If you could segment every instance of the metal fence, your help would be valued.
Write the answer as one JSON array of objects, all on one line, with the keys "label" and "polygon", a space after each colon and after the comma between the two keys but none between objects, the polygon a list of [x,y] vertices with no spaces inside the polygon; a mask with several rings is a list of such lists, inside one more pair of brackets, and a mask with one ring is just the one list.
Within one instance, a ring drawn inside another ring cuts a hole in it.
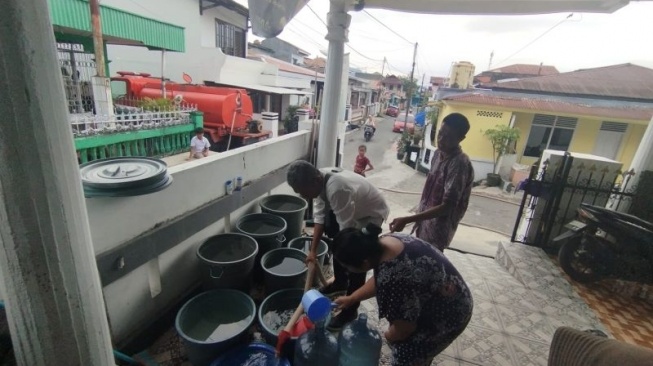
[{"label": "metal fence", "polygon": [[92,54],[84,53],[83,45],[74,44],[58,43],[58,59],[65,91],[66,99],[69,113],[73,114],[84,113],[92,113],[94,109],[94,101],[92,87],[92,78],[96,73],[96,65]]},{"label": "metal fence", "polygon": [[627,211],[633,200],[637,187],[630,184],[635,171],[612,171],[606,168],[600,168],[595,165],[574,164],[574,157],[567,153],[555,164],[545,160],[541,166],[537,164],[532,167],[528,180],[519,184],[525,193],[521,202],[511,239],[512,241],[540,247],[550,247],[551,240],[564,231],[564,226],[576,217],[576,211],[581,203],[602,206],[615,210]]},{"label": "metal fence", "polygon": [[90,113],[76,114],[70,114],[69,117],[73,132],[74,137],[81,137],[151,129],[172,126],[181,125],[190,123],[190,113],[198,110],[195,104],[182,103],[178,103],[172,106],[156,108],[149,110],[139,107],[135,107],[132,105],[138,105],[140,101],[123,101],[128,105],[114,105],[114,115],[95,115]]}]

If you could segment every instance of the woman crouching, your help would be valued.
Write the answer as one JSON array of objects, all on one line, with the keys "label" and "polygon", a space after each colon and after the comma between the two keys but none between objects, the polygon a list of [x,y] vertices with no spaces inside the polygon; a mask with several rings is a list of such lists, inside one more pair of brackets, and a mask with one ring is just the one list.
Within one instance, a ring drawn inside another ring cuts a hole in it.
[{"label": "woman crouching", "polygon": [[392,234],[379,237],[382,229],[371,223],[361,230],[355,229],[344,229],[334,239],[334,257],[351,272],[362,273],[373,270],[374,274],[365,285],[350,295],[337,298],[336,302],[341,309],[375,296],[378,304],[380,318],[386,318],[390,325],[384,334],[393,352],[393,366],[425,366],[430,365],[435,356],[448,347],[465,329],[472,315],[473,303],[472,296],[461,275],[443,254],[424,241],[404,234]]}]

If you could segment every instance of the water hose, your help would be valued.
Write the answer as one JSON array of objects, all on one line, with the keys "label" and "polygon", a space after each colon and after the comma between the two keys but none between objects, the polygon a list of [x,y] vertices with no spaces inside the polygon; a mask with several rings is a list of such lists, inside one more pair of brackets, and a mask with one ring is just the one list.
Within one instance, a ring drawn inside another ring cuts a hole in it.
[{"label": "water hose", "polygon": [[235,124],[235,119],[236,115],[241,109],[242,104],[240,91],[237,93],[236,102],[236,107],[233,114],[232,119],[231,126],[228,143],[227,146],[226,151],[229,151],[233,133]]}]

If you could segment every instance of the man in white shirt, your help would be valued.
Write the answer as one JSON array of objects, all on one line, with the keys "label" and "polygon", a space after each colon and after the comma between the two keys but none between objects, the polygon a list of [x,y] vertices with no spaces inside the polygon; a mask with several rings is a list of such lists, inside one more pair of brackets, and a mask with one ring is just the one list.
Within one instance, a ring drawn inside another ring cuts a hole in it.
[{"label": "man in white shirt", "polygon": [[[307,261],[314,261],[316,257],[316,252],[319,242],[324,234],[333,239],[339,231],[346,228],[356,228],[361,229],[369,223],[373,223],[380,226],[388,218],[389,208],[379,190],[363,177],[355,173],[337,168],[318,169],[308,162],[299,160],[292,163],[289,168],[287,175],[287,181],[294,191],[306,199],[314,199],[314,229],[312,245]],[[338,292],[345,292],[351,294],[365,283],[366,274],[349,273],[339,262],[334,261],[334,282],[320,290],[326,295],[332,295]],[[347,323],[357,317],[358,304],[342,311],[337,317],[333,318],[328,326],[332,330],[338,330]]]},{"label": "man in white shirt", "polygon": [[208,156],[209,149],[211,145],[208,139],[204,136],[202,128],[198,128],[194,130],[195,136],[191,139],[190,148],[190,154],[187,160],[195,159],[199,159]]}]

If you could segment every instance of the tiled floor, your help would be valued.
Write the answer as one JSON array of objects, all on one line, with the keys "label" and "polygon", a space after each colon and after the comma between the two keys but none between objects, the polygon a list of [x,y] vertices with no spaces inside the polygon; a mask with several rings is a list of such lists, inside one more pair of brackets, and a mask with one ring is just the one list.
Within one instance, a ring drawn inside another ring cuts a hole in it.
[{"label": "tiled floor", "polygon": [[[433,365],[482,366],[510,366],[547,365],[549,347],[553,334],[558,327],[565,325],[580,329],[596,329],[609,333],[597,316],[585,303],[551,260],[539,249],[517,244],[501,244],[496,260],[447,250],[446,254],[463,275],[474,296],[474,311],[472,319],[464,333],[447,349],[434,360]],[[183,350],[169,350],[167,345],[179,348],[180,344],[171,339],[176,337],[173,330],[160,345],[150,349],[150,354],[162,365],[183,365]],[[368,313],[369,319],[383,329],[388,326],[385,320],[379,321],[375,299],[362,303],[361,311]],[[391,359],[389,347],[384,343],[381,365],[391,365]]]}]

